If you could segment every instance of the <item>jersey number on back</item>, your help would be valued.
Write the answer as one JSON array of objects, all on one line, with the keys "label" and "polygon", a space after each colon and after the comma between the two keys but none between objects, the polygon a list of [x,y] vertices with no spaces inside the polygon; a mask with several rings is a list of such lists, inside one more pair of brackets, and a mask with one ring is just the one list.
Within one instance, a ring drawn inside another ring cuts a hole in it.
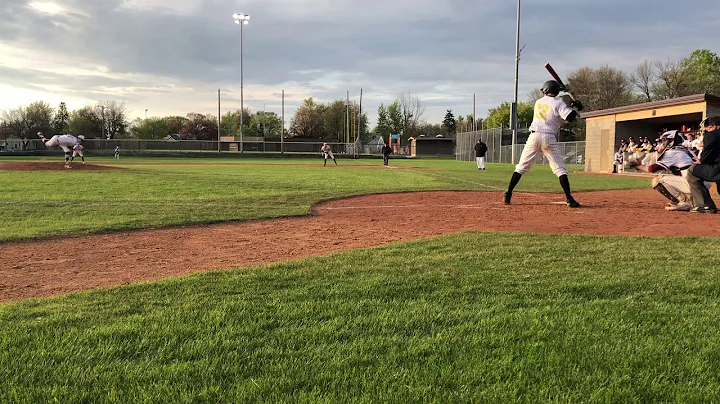
[{"label": "jersey number on back", "polygon": [[546,119],[549,106],[548,104],[540,103],[539,103],[535,105],[534,114],[534,118]]}]

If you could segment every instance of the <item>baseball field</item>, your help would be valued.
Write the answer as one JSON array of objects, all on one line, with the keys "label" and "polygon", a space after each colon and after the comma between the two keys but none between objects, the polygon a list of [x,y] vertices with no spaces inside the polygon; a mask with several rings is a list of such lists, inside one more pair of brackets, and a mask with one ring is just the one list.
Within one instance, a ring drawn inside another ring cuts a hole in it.
[{"label": "baseball field", "polygon": [[489,163],[487,171],[477,171],[473,162],[434,159],[392,160],[388,168],[378,160],[342,160],[325,168],[319,159],[93,159],[64,170],[61,159],[3,158],[0,169],[0,402],[467,402],[720,402],[720,293],[719,216],[663,211],[664,198],[649,187],[651,177],[585,174],[576,166],[569,179],[581,209],[567,209],[556,178],[547,166],[536,166],[522,178],[510,206],[501,203],[513,166]]}]

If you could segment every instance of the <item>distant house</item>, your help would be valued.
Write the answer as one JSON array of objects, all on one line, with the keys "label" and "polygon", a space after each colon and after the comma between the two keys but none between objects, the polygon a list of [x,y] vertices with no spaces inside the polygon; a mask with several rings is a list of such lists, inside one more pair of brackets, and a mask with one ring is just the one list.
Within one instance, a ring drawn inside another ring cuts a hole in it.
[{"label": "distant house", "polygon": [[170,134],[160,140],[171,142],[173,142],[180,141],[181,139],[180,135],[178,134]]}]

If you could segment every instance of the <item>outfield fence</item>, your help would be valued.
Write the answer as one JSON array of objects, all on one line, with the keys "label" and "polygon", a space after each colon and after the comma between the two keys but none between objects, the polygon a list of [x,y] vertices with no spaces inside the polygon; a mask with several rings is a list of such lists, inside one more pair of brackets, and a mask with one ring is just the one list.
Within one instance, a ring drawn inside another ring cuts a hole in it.
[{"label": "outfield fence", "polygon": [[[324,142],[320,141],[316,142],[245,141],[225,142],[221,142],[219,146],[217,141],[182,140],[176,141],[125,139],[85,139],[83,145],[88,155],[113,155],[116,147],[120,148],[120,153],[124,155],[201,153],[242,154],[319,154]],[[3,154],[50,154],[63,153],[59,147],[47,147],[41,140],[37,139],[22,141],[18,139],[12,139],[6,142]],[[355,156],[361,154],[379,154],[380,150],[372,147],[362,146],[358,143],[335,143],[327,142],[334,155],[345,156]]]}]

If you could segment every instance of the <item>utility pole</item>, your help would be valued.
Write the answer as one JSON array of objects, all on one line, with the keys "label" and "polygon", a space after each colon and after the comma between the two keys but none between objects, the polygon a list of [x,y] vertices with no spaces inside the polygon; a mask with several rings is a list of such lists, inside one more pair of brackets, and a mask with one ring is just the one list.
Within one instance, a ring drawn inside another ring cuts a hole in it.
[{"label": "utility pole", "polygon": [[[105,113],[104,115],[105,106],[103,105],[101,105],[102,117],[102,129],[101,127],[102,138],[105,138]],[[109,134],[108,136],[108,141],[109,139]]]},{"label": "utility pole", "polygon": [[473,115],[473,121],[471,127],[473,131],[477,131],[476,118],[476,96],[474,92],[473,97],[473,112],[472,117]]},{"label": "utility pole", "polygon": [[517,0],[517,9],[516,32],[516,46],[514,88],[514,101],[512,105],[511,114],[512,138],[511,163],[515,165],[516,159],[516,153],[515,148],[517,142],[518,122],[517,112],[518,94],[519,59],[520,49],[519,45],[520,27],[520,0]]},{"label": "utility pole", "polygon": [[349,116],[350,111],[349,96],[349,91],[347,91],[346,108],[346,143],[349,143],[350,133],[350,114]]},{"label": "utility pole", "polygon": [[280,137],[281,137],[281,146],[280,144],[281,154],[285,153],[284,152],[284,128],[285,124],[284,115],[284,88],[282,91],[282,108],[281,112],[282,118],[282,125]]},{"label": "utility pole", "polygon": [[221,121],[221,100],[220,89],[218,89],[218,152],[221,152],[221,131],[220,127]]}]

